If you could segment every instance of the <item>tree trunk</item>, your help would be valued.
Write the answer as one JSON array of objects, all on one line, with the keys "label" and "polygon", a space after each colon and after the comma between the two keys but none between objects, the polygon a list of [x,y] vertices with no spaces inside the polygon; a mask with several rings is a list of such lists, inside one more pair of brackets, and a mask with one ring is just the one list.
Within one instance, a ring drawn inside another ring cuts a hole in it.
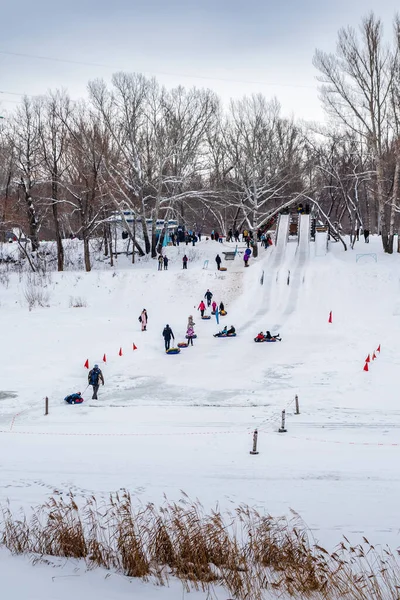
[{"label": "tree trunk", "polygon": [[393,251],[393,244],[395,224],[396,213],[398,197],[399,189],[400,167],[400,152],[398,149],[396,152],[396,158],[394,176],[392,195],[390,211],[389,235],[391,238],[391,254]]},{"label": "tree trunk", "polygon": [[64,270],[64,251],[61,234],[59,221],[58,214],[58,183],[55,177],[53,177],[52,184],[52,209],[55,231],[56,240],[57,248],[57,259],[58,271],[60,272]]},{"label": "tree trunk", "polygon": [[27,190],[25,193],[25,199],[27,207],[27,213],[29,225],[29,235],[31,242],[31,246],[32,252],[38,251],[39,247],[38,232],[39,228],[39,224],[37,220],[36,213],[30,193]]},{"label": "tree trunk", "polygon": [[91,270],[90,254],[89,245],[89,238],[86,231],[84,229],[83,232],[83,236],[84,254],[84,258],[85,268],[86,272],[90,272]]}]

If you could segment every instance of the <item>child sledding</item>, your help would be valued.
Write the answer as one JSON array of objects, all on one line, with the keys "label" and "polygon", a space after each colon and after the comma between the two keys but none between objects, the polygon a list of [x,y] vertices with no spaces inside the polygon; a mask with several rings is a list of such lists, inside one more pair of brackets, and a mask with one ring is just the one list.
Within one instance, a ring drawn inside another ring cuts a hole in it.
[{"label": "child sledding", "polygon": [[79,404],[83,402],[84,400],[81,395],[81,392],[77,392],[69,395],[64,398],[64,401],[70,404]]},{"label": "child sledding", "polygon": [[215,334],[214,333],[214,337],[236,337],[236,331],[234,327],[235,326],[232,326],[228,329],[226,325],[221,331]]},{"label": "child sledding", "polygon": [[254,341],[258,343],[263,342],[271,342],[282,341],[282,340],[279,333],[272,335],[268,330],[265,334],[261,331],[254,339]]}]

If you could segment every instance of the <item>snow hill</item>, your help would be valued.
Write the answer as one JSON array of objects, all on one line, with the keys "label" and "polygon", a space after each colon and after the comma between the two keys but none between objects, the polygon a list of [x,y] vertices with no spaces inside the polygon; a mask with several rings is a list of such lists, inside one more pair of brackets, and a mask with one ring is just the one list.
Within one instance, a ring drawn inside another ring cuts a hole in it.
[{"label": "snow hill", "polygon": [[[282,219],[275,247],[261,251],[246,270],[240,254],[232,261],[223,261],[229,270],[217,272],[214,257],[236,246],[204,240],[195,247],[166,248],[170,270],[158,272],[156,261],[147,259],[133,266],[122,256],[117,267],[36,277],[11,273],[0,285],[0,371],[0,451],[2,467],[0,502],[25,509],[44,502],[53,491],[103,495],[127,487],[140,502],[180,499],[182,490],[208,508],[246,503],[277,516],[296,509],[321,543],[333,547],[343,534],[357,542],[363,534],[376,543],[399,544],[398,524],[400,417],[398,393],[400,313],[399,286],[400,255],[383,255],[379,238],[357,243],[353,251],[344,252],[340,244],[330,244],[328,253],[323,233],[311,244],[308,239],[308,217],[302,216],[299,239],[287,240],[287,223]],[[106,582],[98,572],[72,577],[74,566],[69,563],[61,573],[69,576],[50,586],[54,571],[42,565],[32,570],[24,558],[12,558],[3,551],[0,569],[4,589],[12,588],[14,599],[26,598],[26,586],[42,598],[82,597],[88,585],[97,598],[129,598],[133,588],[114,575]],[[212,334],[219,330],[215,320],[201,321],[197,307],[208,287],[229,312],[220,323],[235,326],[239,335],[232,339],[215,339]],[[197,336],[194,345],[175,356],[165,355],[161,333],[166,323],[171,325],[177,342],[184,339],[189,314],[194,316]],[[99,391],[99,401],[92,401],[87,385],[86,359],[102,366],[106,383]],[[177,590],[160,590],[135,582],[141,598],[169,600],[178,595]],[[261,330],[278,330],[284,341],[273,344],[254,344],[253,337]],[[26,293],[34,286],[42,291],[45,307],[27,309]],[[69,407],[62,399],[74,391],[84,392],[84,404]],[[250,456],[253,429],[259,428],[259,456]],[[138,318],[143,307],[149,312],[148,332],[141,332]],[[287,434],[278,434],[282,409],[287,415]],[[381,351],[364,372],[365,358],[380,346]],[[181,270],[183,252],[190,251],[188,271]],[[44,416],[44,396],[50,399],[50,415]],[[300,415],[294,415],[294,395],[300,400]]]}]

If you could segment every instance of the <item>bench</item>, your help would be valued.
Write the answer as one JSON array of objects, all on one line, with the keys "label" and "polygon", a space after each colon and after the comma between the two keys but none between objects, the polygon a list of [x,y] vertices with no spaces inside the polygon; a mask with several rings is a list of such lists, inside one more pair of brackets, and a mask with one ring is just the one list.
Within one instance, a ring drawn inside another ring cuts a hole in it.
[{"label": "bench", "polygon": [[223,252],[225,260],[234,260],[236,253],[236,252],[232,251],[234,252]]}]

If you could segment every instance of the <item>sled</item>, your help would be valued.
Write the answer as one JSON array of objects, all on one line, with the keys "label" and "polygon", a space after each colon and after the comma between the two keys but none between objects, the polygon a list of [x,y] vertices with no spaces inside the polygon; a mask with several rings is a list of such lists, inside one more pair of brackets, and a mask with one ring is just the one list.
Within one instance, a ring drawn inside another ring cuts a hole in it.
[{"label": "sled", "polygon": [[186,348],[188,347],[188,343],[182,342],[180,343],[178,343],[178,348]]},{"label": "sled", "polygon": [[275,342],[279,341],[275,338],[271,339],[264,339],[264,341],[269,343],[274,342]]},{"label": "sled", "polygon": [[217,333],[219,334],[214,334],[214,337],[222,338],[223,336],[223,338],[230,337],[236,337],[236,333],[229,334],[225,334]]},{"label": "sled", "polygon": [[220,267],[220,269],[218,270],[223,271],[227,271],[227,268],[225,267]]},{"label": "sled", "polygon": [[219,315],[221,316],[225,316],[227,315],[227,311],[223,310],[224,311],[220,311]]},{"label": "sled", "polygon": [[180,348],[176,347],[178,348],[171,348],[168,350],[166,350],[166,354],[179,354],[180,352]]},{"label": "sled", "polygon": [[64,398],[64,401],[71,405],[75,404],[79,404],[83,403],[84,399],[79,395],[75,393],[76,394],[71,394]]},{"label": "sled", "polygon": [[203,320],[207,320],[211,319],[211,316],[209,315],[205,315],[201,317]]},{"label": "sled", "polygon": [[[194,334],[192,337],[191,335],[192,339],[196,339],[197,338],[197,334]],[[188,338],[189,340],[189,336],[188,335],[185,336],[187,340]]]}]

